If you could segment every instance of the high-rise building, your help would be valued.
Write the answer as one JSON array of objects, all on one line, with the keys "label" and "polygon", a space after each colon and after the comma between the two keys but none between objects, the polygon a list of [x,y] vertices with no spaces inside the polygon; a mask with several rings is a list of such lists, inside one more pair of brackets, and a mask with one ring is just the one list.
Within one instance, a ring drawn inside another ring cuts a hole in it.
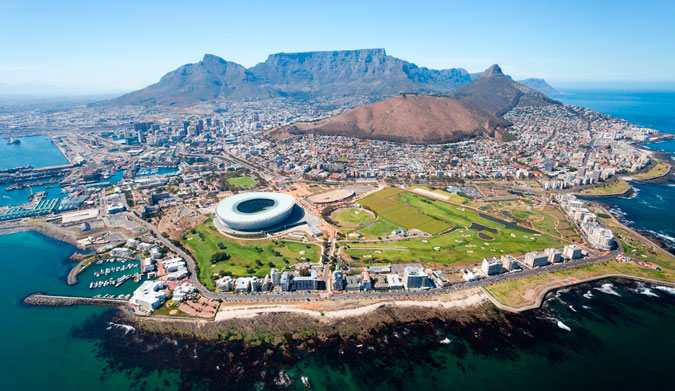
[{"label": "high-rise building", "polygon": [[335,270],[333,273],[333,290],[338,290],[336,291],[344,290],[345,288],[345,283],[344,274],[342,270]]},{"label": "high-rise building", "polygon": [[407,290],[412,290],[421,289],[426,288],[427,276],[423,268],[409,266],[405,268],[404,273],[403,284]]},{"label": "high-rise building", "polygon": [[280,277],[278,269],[274,268],[272,268],[270,272],[271,281],[274,286],[276,286],[280,284]]},{"label": "high-rise building", "polygon": [[482,263],[481,269],[485,274],[489,276],[498,274],[502,273],[502,267],[503,265],[501,260],[495,257],[489,259],[485,257]]},{"label": "high-rise building", "polygon": [[541,253],[534,251],[536,252],[528,252],[525,257],[524,263],[529,267],[534,268],[532,267],[545,266],[548,262],[548,255]]},{"label": "high-rise building", "polygon": [[571,244],[566,246],[565,246],[562,253],[562,256],[570,260],[574,259],[581,258],[582,254],[582,249],[576,245],[575,244]]},{"label": "high-rise building", "polygon": [[562,254],[559,250],[552,248],[546,248],[544,252],[547,256],[548,263],[557,263],[562,261]]}]

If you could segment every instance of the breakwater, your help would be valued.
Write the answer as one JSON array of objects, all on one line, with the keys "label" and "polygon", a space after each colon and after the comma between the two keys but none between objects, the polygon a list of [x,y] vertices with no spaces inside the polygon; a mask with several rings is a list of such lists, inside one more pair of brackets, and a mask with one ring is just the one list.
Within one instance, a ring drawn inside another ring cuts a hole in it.
[{"label": "breakwater", "polygon": [[86,305],[111,306],[119,307],[124,305],[128,302],[122,299],[100,298],[77,297],[49,295],[38,293],[27,296],[27,297],[23,299],[22,303],[26,305],[39,306],[63,306]]}]

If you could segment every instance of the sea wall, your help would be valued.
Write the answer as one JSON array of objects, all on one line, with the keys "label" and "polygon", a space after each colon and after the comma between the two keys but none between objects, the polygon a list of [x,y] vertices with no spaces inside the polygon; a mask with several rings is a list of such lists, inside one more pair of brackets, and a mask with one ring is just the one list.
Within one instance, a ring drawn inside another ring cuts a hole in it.
[{"label": "sea wall", "polygon": [[33,294],[23,299],[22,303],[26,305],[39,306],[63,306],[86,305],[112,306],[119,307],[123,306],[127,303],[126,300],[115,299],[95,298],[61,296],[46,295],[38,293],[37,294]]}]

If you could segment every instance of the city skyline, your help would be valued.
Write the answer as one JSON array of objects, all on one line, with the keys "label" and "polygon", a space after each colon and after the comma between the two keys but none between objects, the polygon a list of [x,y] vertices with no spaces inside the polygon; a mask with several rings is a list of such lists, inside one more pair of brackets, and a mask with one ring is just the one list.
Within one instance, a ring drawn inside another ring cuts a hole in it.
[{"label": "city skyline", "polygon": [[437,69],[459,67],[478,73],[495,62],[516,79],[540,76],[559,88],[604,86],[664,89],[675,87],[675,80],[670,71],[675,64],[675,54],[666,48],[671,44],[675,29],[667,23],[675,11],[673,4],[657,1],[639,5],[628,2],[598,2],[589,5],[576,2],[557,5],[528,2],[485,2],[478,4],[424,2],[411,9],[378,2],[361,5],[349,2],[307,6],[298,1],[280,5],[269,3],[252,9],[243,5],[206,3],[186,8],[172,2],[114,5],[90,5],[76,0],[55,5],[44,2],[23,3],[3,0],[0,4],[0,33],[9,39],[2,44],[3,57],[0,61],[0,85],[18,90],[27,89],[78,93],[115,93],[138,89],[157,82],[162,75],[184,64],[198,61],[207,52],[248,67],[263,61],[271,53],[372,48],[383,48],[391,55],[425,67]]}]

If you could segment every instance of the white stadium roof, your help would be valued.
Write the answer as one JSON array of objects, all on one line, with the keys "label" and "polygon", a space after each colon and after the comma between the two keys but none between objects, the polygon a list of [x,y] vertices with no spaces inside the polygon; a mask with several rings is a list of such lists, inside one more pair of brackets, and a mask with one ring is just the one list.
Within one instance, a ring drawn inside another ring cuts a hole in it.
[{"label": "white stadium roof", "polygon": [[232,229],[246,231],[259,230],[280,223],[289,217],[295,204],[294,198],[285,194],[269,192],[249,192],[235,195],[225,198],[218,203],[216,207],[216,217],[224,224]]}]

